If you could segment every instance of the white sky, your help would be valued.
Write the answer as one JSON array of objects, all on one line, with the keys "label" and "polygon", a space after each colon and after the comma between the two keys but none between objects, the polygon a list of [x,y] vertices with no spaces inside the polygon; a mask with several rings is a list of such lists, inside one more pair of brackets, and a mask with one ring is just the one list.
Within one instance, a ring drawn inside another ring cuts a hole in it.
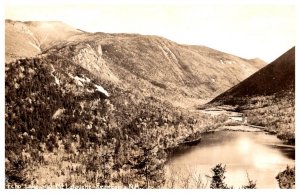
[{"label": "white sky", "polygon": [[240,3],[241,1],[232,1],[224,3],[224,1],[151,1],[151,3],[144,1],[132,1],[128,2],[120,1],[83,1],[87,3],[75,1],[70,1],[74,4],[66,4],[66,0],[60,0],[59,4],[56,2],[49,4],[43,0],[43,4],[36,4],[40,1],[33,1],[25,4],[21,1],[9,0],[5,8],[5,18],[17,20],[59,20],[80,29],[91,32],[115,32],[149,34],[159,35],[180,43],[186,44],[203,45],[246,58],[252,58],[259,57],[267,62],[271,62],[296,44],[296,9],[291,1],[269,1],[263,4],[253,0],[246,3]]}]

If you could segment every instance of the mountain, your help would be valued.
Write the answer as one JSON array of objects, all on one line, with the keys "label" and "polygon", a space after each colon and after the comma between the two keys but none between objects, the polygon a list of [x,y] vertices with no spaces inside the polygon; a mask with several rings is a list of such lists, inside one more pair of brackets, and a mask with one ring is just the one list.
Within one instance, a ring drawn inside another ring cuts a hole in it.
[{"label": "mountain", "polygon": [[295,88],[295,46],[277,59],[243,81],[215,98],[212,102],[219,102],[234,104],[234,100],[239,98],[243,98],[245,97],[249,98],[257,96],[263,96],[278,95],[284,94],[287,96],[291,95],[294,96]]},{"label": "mountain", "polygon": [[159,188],[165,184],[164,167],[167,160],[167,150],[178,147],[183,141],[196,135],[219,127],[227,119],[208,116],[202,113],[187,110],[183,108],[189,99],[210,98],[250,75],[264,65],[259,59],[247,60],[202,46],[181,45],[161,37],[130,34],[88,33],[57,22],[28,22],[6,21],[5,106],[5,166],[6,188],[115,188]]},{"label": "mountain", "polygon": [[33,57],[40,53],[46,48],[59,42],[66,41],[70,41],[74,36],[74,38],[82,34],[83,32],[58,21],[50,21],[46,22],[34,21],[23,22],[19,21],[7,20],[5,22],[5,61],[10,62],[16,59],[24,57]]},{"label": "mountain", "polygon": [[161,37],[133,34],[86,33],[59,22],[26,22],[6,21],[6,62],[10,62],[14,59],[22,57],[31,57],[41,54],[54,54],[64,58],[70,59],[103,80],[113,83],[129,90],[137,90],[148,96],[155,95],[163,100],[169,101],[176,105],[183,106],[189,102],[198,101],[201,99],[210,99],[238,83],[265,65],[263,61],[256,59],[249,60],[202,46],[181,45]]},{"label": "mountain", "polygon": [[208,105],[231,105],[238,106],[238,109],[245,113],[248,118],[248,123],[261,126],[265,126],[269,132],[275,133],[280,138],[290,143],[295,143],[295,46],[271,63],[232,88],[212,100]]}]

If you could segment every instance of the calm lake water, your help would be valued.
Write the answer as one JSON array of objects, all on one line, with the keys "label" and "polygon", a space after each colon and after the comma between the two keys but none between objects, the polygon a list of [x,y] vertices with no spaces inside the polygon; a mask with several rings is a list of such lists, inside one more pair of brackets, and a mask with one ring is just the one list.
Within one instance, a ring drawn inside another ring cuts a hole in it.
[{"label": "calm lake water", "polygon": [[[257,188],[279,188],[275,178],[278,173],[286,168],[287,165],[294,165],[295,161],[295,148],[285,144],[275,136],[267,134],[263,132],[247,132],[225,131],[216,132],[202,135],[202,140],[197,146],[191,146],[186,150],[174,153],[171,157],[166,167],[166,174],[167,180],[166,187],[169,188],[172,179],[176,179],[175,187],[182,188],[188,182],[184,182],[185,178],[189,178],[188,188],[196,188],[196,181],[201,177],[202,183],[206,183],[211,178],[207,177],[212,175],[211,169],[218,163],[226,164],[225,182],[229,185],[235,188],[239,188],[248,183],[247,174],[248,173],[249,178],[256,181]],[[205,187],[209,188],[209,184]]]}]

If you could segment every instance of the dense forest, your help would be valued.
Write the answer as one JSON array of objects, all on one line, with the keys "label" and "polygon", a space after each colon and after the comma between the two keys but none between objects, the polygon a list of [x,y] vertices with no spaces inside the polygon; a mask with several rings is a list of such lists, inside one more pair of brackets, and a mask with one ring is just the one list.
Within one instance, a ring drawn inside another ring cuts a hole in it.
[{"label": "dense forest", "polygon": [[[5,89],[6,107],[5,118],[5,146],[6,187],[10,188],[21,187],[79,187],[88,186],[92,188],[107,187],[121,187],[156,188],[164,185],[164,164],[167,159],[166,149],[178,146],[185,138],[194,134],[216,128],[227,119],[222,119],[199,114],[189,113],[157,99],[153,96],[145,97],[137,91],[127,91],[116,87],[109,83],[102,82],[83,68],[64,58],[52,54],[39,57],[18,60],[5,66]],[[98,90],[99,85],[108,90],[108,94]],[[202,117],[202,121],[196,120]]]}]

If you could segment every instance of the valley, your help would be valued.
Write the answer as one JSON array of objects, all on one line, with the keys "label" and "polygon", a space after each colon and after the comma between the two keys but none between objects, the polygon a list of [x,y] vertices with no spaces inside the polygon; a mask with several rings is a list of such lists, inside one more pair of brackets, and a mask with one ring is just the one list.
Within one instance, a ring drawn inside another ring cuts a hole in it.
[{"label": "valley", "polygon": [[[273,184],[259,183],[263,179],[257,170],[251,173],[251,179],[258,175],[257,187],[275,187],[277,174],[286,167],[285,161],[293,167],[295,160],[294,154],[295,132],[294,106],[295,102],[295,47],[269,65],[259,59],[245,59],[204,46],[182,45],[160,36],[118,33],[89,33],[56,21],[42,22],[36,21],[26,22],[7,20],[5,26],[5,166],[6,188],[175,188],[167,175],[170,159],[177,159],[177,155],[171,156],[179,150],[188,156],[197,147],[208,147],[208,152],[199,154],[194,159],[210,158],[211,144],[220,148],[214,155],[227,147],[226,153],[238,154],[236,142],[255,143],[257,148],[248,147],[249,151],[263,149],[266,153],[275,152],[268,162],[255,161],[257,167],[261,162],[266,171],[275,167],[274,172],[268,172],[270,178],[274,178]],[[231,160],[216,157],[206,164],[206,172],[219,163],[227,164],[232,172]],[[280,163],[271,167],[273,157],[280,159]],[[245,168],[245,164],[242,164],[238,176]],[[239,141],[245,134],[248,141]],[[247,158],[246,152],[237,158]],[[185,189],[193,186],[179,184]],[[234,137],[234,144],[226,138]],[[199,183],[195,187],[206,187]],[[254,165],[246,167],[253,170]],[[235,187],[240,187],[240,183],[236,183]],[[192,159],[184,157],[184,161]],[[289,155],[284,155],[287,150]]]}]

